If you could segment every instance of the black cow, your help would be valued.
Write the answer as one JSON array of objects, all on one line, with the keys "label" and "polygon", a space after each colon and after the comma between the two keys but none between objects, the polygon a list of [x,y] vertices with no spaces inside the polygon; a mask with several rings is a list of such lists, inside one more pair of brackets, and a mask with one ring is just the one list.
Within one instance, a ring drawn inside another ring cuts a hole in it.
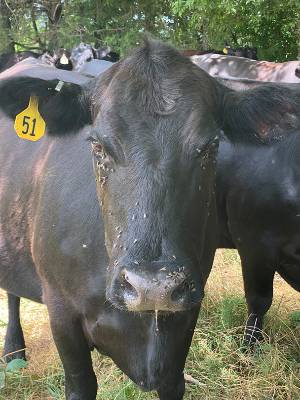
[{"label": "black cow", "polygon": [[[254,131],[263,142],[273,141],[273,131],[260,128],[265,120],[272,125],[280,124],[279,103],[293,111],[293,99],[290,94],[279,89],[261,91],[255,102],[239,104],[239,95],[224,87],[173,49],[156,42],[147,42],[145,46],[115,65],[84,87],[68,84],[57,90],[57,81],[15,77],[1,82],[0,108],[9,118],[3,117],[1,122],[0,193],[0,285],[13,295],[44,302],[48,308],[52,331],[65,371],[67,399],[95,400],[97,386],[89,351],[94,348],[110,356],[123,371],[144,390],[157,390],[161,400],[181,400],[184,392],[183,369],[217,242],[214,187],[217,135],[223,125],[230,140],[248,142],[250,147],[255,140]],[[38,96],[40,111],[47,123],[49,135],[35,143],[20,140],[13,132],[12,118],[27,106],[30,95]],[[247,112],[257,117],[244,127],[243,115]],[[87,143],[88,137],[92,144],[93,168]],[[265,106],[265,94],[272,100]],[[96,190],[102,211],[101,217]]]},{"label": "black cow", "polygon": [[19,62],[25,59],[30,57],[34,58],[38,58],[42,55],[31,51],[22,51],[20,52],[12,53],[10,52],[1,54],[0,57],[0,72],[1,72],[9,68]]},{"label": "black cow", "polygon": [[71,52],[68,50],[63,48],[59,48],[51,52],[46,52],[42,54],[40,58],[42,62],[46,62],[45,63],[53,66],[59,69],[70,71],[73,70],[73,64],[71,60]]},{"label": "black cow", "polygon": [[[223,135],[220,141],[217,168],[217,203],[220,231],[219,247],[236,248],[241,258],[246,298],[248,306],[248,318],[246,326],[244,342],[250,345],[261,339],[263,318],[271,305],[273,296],[273,279],[276,271],[295,289],[300,291],[300,161],[300,141],[299,110],[300,90],[295,86],[282,85],[280,89],[281,93],[277,95],[277,107],[280,120],[278,124],[270,124],[272,117],[267,111],[269,102],[274,103],[274,98],[265,98],[266,118],[261,124],[260,128],[267,136],[272,125],[272,135],[278,139],[269,146],[245,146],[240,143],[233,146]],[[250,92],[239,93],[239,103],[256,102],[255,97],[260,98],[260,92],[267,89],[258,81],[258,87]],[[244,114],[244,129],[256,119],[256,113]],[[291,100],[287,105],[279,99],[284,92],[288,93]],[[274,87],[271,83],[268,88],[270,95],[274,96]],[[231,82],[231,86],[240,89],[239,83]]]},{"label": "black cow", "polygon": [[111,50],[112,49],[108,46],[109,47],[103,47],[98,49],[94,49],[96,56],[95,58],[101,60],[109,61],[110,62],[114,62],[112,63],[119,61],[120,57],[119,53],[116,52]]},{"label": "black cow", "polygon": [[101,48],[97,49],[89,44],[81,43],[72,49],[70,58],[75,69],[73,70],[80,71],[84,68],[87,63],[95,59],[108,61],[110,62],[114,62],[118,61],[120,57],[118,53],[111,51],[110,47]]},{"label": "black cow", "polygon": [[70,58],[70,52],[65,49],[61,48],[51,52],[46,51],[42,53],[36,53],[31,51],[27,51],[12,53],[3,53],[0,57],[0,73],[11,67],[19,62],[29,58],[39,59],[47,64],[51,65],[59,69],[68,70],[72,70],[73,66],[72,62]]},{"label": "black cow", "polygon": [[255,47],[248,47],[250,46],[243,47],[239,47],[235,49],[230,46],[226,41],[225,43],[223,53],[224,54],[232,56],[247,58],[251,59],[256,60],[258,59],[257,54],[257,48]]},{"label": "black cow", "polygon": [[224,49],[221,51],[216,50],[212,49],[206,50],[202,50],[186,49],[181,51],[181,55],[182,54],[189,57],[203,55],[208,54],[212,54],[227,55],[246,58],[257,60],[257,48],[246,47],[242,47],[235,49],[231,48],[229,45],[225,45]]}]

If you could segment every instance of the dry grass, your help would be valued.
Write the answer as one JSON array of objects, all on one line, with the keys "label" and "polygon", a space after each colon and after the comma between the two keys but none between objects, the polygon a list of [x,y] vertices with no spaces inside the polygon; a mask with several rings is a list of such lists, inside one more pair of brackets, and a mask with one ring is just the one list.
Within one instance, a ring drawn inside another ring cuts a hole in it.
[{"label": "dry grass", "polygon": [[[277,276],[275,280],[275,297],[273,306],[267,317],[265,326],[266,340],[254,354],[246,354],[241,351],[240,345],[246,312],[238,253],[230,250],[219,250],[215,259],[215,265],[207,286],[208,295],[204,302],[185,371],[199,381],[200,385],[188,384],[185,399],[230,400],[300,400],[300,325],[291,319],[291,314],[299,308],[300,294],[292,289]],[[21,313],[27,346],[27,353],[29,360],[28,367],[20,373],[8,375],[6,387],[0,391],[0,400],[63,400],[63,373],[57,353],[51,337],[46,309],[44,306],[23,300]],[[153,394],[143,394],[115,367],[110,359],[94,354],[94,363],[100,386],[98,400],[145,400],[158,398]],[[7,314],[5,294],[0,291],[0,348],[4,337]]]}]

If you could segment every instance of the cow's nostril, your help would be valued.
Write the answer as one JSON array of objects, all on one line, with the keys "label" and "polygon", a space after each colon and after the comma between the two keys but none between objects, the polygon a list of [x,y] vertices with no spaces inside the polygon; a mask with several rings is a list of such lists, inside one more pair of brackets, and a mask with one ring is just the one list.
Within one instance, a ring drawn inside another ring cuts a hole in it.
[{"label": "cow's nostril", "polygon": [[124,275],[124,280],[122,285],[124,292],[125,296],[126,294],[127,299],[129,299],[133,300],[137,298],[138,297],[138,293],[136,289],[134,287],[129,281],[129,278],[127,274]]},{"label": "cow's nostril", "polygon": [[181,284],[174,289],[171,295],[171,300],[174,302],[180,302],[186,299],[188,288],[187,282],[185,281],[184,280]]}]

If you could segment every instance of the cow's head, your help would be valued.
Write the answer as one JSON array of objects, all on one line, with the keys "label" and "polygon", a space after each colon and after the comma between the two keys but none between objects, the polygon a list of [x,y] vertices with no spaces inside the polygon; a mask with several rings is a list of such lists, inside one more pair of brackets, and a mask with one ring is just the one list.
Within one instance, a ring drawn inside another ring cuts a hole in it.
[{"label": "cow's head", "polygon": [[150,43],[107,72],[97,84],[92,97],[94,120],[92,135],[92,144],[99,199],[101,203],[106,230],[106,244],[110,259],[107,297],[116,305],[133,310],[182,310],[198,304],[203,294],[203,284],[201,259],[214,179],[217,128],[214,115],[214,88],[210,79],[174,50],[156,43]]},{"label": "cow's head", "polygon": [[120,59],[120,55],[117,53],[113,51],[111,51],[111,49],[108,45],[107,47],[103,47],[96,49],[94,49],[96,57],[94,57],[100,60],[104,60],[112,62],[116,62]]},{"label": "cow's head", "polygon": [[213,79],[172,48],[156,42],[149,42],[126,59],[116,64],[85,88],[65,83],[60,91],[56,91],[57,82],[26,78],[3,82],[0,89],[5,102],[0,102],[0,106],[13,117],[27,106],[29,94],[39,96],[39,107],[48,127],[49,134],[63,135],[91,122],[91,143],[97,188],[105,225],[106,245],[110,261],[107,274],[107,298],[115,307],[136,311],[158,310],[175,311],[186,310],[200,303],[215,246],[206,242],[208,230],[214,231],[214,182],[218,127],[216,120],[217,85]]}]

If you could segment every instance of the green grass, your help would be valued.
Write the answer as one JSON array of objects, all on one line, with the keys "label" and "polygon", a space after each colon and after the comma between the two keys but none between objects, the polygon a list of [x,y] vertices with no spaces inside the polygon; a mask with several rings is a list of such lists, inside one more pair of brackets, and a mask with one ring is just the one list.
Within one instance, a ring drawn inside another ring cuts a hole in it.
[{"label": "green grass", "polygon": [[[293,302],[294,294],[279,282],[275,283],[279,294],[267,316],[265,324],[265,341],[252,353],[244,352],[241,347],[243,328],[246,317],[246,307],[242,292],[238,260],[234,252],[226,252],[208,286],[209,295],[205,298],[186,365],[185,372],[197,380],[198,384],[187,384],[185,400],[300,400],[300,312],[294,309]],[[63,400],[63,373],[60,362],[50,339],[46,339],[47,326],[41,328],[41,332],[28,347],[34,347],[35,351],[29,354],[30,358],[27,368],[19,371],[7,373],[5,388],[0,391],[0,400]],[[143,393],[116,367],[110,359],[94,353],[94,363],[99,385],[97,400],[141,400],[158,399],[155,393]],[[225,272],[235,271],[238,275],[229,279]],[[26,332],[26,339],[34,330],[34,323],[30,328],[30,332]]]},{"label": "green grass", "polygon": [[[299,344],[300,336],[295,325],[294,316],[281,318],[279,310],[275,307],[268,315],[266,327],[266,340],[251,354],[244,353],[241,348],[241,342],[246,310],[243,298],[232,296],[217,302],[209,297],[205,300],[193,341],[186,367],[186,372],[199,381],[200,385],[187,384],[187,390],[186,399],[252,399],[267,400],[271,399],[294,400],[300,399],[300,351]],[[52,398],[58,400],[63,399],[63,372],[60,366],[59,359],[50,359],[46,369],[47,373],[43,376],[32,374],[25,369],[12,373],[7,373],[6,387],[0,391],[0,399],[10,400],[48,399]],[[117,369],[110,360],[94,353],[94,362],[100,385],[98,399],[121,400],[156,399],[155,394],[144,394]]]}]

